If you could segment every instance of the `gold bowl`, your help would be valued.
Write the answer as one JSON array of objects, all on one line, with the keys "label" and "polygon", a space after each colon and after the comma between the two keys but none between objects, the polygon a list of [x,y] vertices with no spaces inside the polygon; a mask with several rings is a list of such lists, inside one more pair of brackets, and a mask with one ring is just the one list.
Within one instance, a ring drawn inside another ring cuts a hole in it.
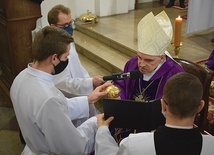
[{"label": "gold bowl", "polygon": [[107,86],[106,90],[108,93],[108,97],[111,98],[118,98],[119,96],[119,94],[121,90],[117,87],[113,85],[112,85],[108,87]]},{"label": "gold bowl", "polygon": [[88,9],[86,14],[82,14],[79,18],[81,20],[85,22],[93,22],[97,23],[98,22],[97,17],[96,15],[91,13],[91,11],[90,13]]}]

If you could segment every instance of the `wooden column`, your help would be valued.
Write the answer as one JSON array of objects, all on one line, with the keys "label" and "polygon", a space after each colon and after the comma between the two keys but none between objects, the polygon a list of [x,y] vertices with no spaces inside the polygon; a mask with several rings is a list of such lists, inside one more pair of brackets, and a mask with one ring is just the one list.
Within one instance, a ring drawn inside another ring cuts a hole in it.
[{"label": "wooden column", "polygon": [[[41,17],[40,3],[33,0],[0,0],[0,58],[0,87],[4,94],[9,98],[9,93],[10,87],[16,75],[22,70],[27,67],[27,65],[31,60],[32,33],[30,32],[36,28],[36,23],[37,19]],[[11,102],[8,106],[12,106]]]},{"label": "wooden column", "polygon": [[135,0],[135,9],[138,9],[138,6],[139,0]]}]

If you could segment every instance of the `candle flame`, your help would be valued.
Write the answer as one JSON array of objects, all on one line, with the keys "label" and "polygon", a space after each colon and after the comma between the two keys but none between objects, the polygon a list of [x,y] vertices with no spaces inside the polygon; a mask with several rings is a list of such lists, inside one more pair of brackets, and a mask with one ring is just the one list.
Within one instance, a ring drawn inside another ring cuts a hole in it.
[{"label": "candle flame", "polygon": [[177,17],[180,18],[180,15]]}]

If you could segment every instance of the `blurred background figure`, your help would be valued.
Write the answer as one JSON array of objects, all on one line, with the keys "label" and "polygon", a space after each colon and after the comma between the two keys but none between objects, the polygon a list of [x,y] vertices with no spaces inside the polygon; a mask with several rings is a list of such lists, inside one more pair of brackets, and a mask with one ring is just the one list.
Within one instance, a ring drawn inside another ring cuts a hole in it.
[{"label": "blurred background figure", "polygon": [[[167,3],[166,8],[169,8],[175,5],[175,0],[170,0],[168,4]],[[179,0],[180,5],[179,3],[179,5],[181,8],[185,8],[185,3],[184,5],[185,0]]]}]

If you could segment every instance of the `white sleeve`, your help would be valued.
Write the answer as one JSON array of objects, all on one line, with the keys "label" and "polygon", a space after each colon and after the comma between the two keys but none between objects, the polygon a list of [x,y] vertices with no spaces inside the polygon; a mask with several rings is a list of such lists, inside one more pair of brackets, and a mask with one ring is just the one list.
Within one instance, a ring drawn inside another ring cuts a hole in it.
[{"label": "white sleeve", "polygon": [[214,153],[214,146],[213,148],[214,140],[214,136],[208,135],[202,135],[203,140],[202,141],[202,146],[201,155],[213,155]]},{"label": "white sleeve", "polygon": [[76,78],[85,78],[90,77],[88,73],[84,67],[82,65],[79,59],[79,57],[75,47],[75,44],[73,43],[70,44],[71,46],[69,54],[69,63],[68,65],[69,71],[71,75],[71,77]]},{"label": "white sleeve", "polygon": [[122,142],[119,148],[118,145],[114,139],[111,135],[109,130],[107,126],[102,126],[98,128],[96,136],[95,145],[95,154],[98,155],[130,155],[128,147],[128,141],[124,140],[128,138],[126,138],[123,140],[123,144]]},{"label": "white sleeve", "polygon": [[135,134],[131,134],[120,142],[119,147],[114,139],[111,135],[109,131],[108,127],[104,126],[100,127],[99,127],[96,135],[95,148],[95,154],[98,155],[139,155],[143,154],[150,155],[154,155],[156,154],[155,150],[154,139],[154,134],[151,132],[147,132]]},{"label": "white sleeve", "polygon": [[89,104],[89,117],[74,119],[76,120],[72,120],[72,122],[76,128],[77,127],[79,126],[89,118],[94,116],[98,114],[99,113],[96,109],[94,105],[95,104]]},{"label": "white sleeve", "polygon": [[70,119],[73,120],[84,118],[89,118],[89,105],[87,96],[81,96],[83,97],[79,97],[69,98],[71,99],[66,98],[67,102],[67,103],[69,114]]},{"label": "white sleeve", "polygon": [[97,128],[97,121],[96,117],[93,117],[81,125],[78,129],[74,127],[74,126],[70,120],[69,115],[68,117],[66,106],[61,103],[57,102],[55,99],[51,99],[47,101],[47,102],[42,108],[40,111],[40,114],[37,115],[40,117],[35,119],[38,120],[38,125],[41,131],[44,135],[46,144],[47,144],[48,150],[54,154],[88,154],[93,151],[94,143],[94,139]]},{"label": "white sleeve", "polygon": [[78,96],[89,95],[93,90],[93,79],[91,78],[72,78],[68,70],[68,68],[67,67],[64,71],[57,75],[54,75],[53,81],[56,87],[64,92],[65,92],[71,95],[72,96]]}]

